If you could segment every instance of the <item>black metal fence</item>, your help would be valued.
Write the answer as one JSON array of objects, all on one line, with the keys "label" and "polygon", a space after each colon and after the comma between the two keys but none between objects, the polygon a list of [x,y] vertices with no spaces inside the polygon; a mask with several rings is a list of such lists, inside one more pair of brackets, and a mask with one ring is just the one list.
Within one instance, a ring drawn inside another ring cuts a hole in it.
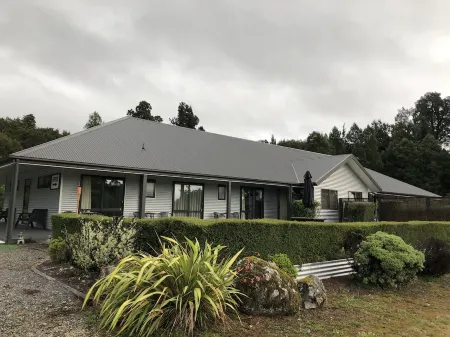
[{"label": "black metal fence", "polygon": [[378,212],[380,221],[450,221],[450,198],[445,198],[408,197],[406,198],[400,198],[396,199],[388,198],[378,198]]}]

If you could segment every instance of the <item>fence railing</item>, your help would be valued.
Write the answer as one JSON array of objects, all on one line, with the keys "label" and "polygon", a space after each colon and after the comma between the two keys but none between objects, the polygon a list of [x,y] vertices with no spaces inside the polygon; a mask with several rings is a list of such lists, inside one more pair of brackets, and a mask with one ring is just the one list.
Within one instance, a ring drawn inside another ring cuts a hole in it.
[{"label": "fence railing", "polygon": [[338,260],[320,262],[303,264],[302,266],[295,265],[298,274],[297,279],[301,279],[309,275],[315,275],[320,279],[324,279],[349,275],[354,274],[353,263],[353,259],[342,259]]},{"label": "fence railing", "polygon": [[378,212],[380,221],[450,221],[450,198],[437,198],[415,197],[411,197],[409,198],[394,199],[378,198]]}]

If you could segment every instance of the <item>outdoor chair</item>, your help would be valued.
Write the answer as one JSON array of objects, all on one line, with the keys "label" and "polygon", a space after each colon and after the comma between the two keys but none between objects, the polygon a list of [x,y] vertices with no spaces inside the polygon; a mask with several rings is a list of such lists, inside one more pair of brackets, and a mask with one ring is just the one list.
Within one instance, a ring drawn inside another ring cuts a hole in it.
[{"label": "outdoor chair", "polygon": [[160,217],[160,218],[164,218],[169,217],[169,212],[161,212],[159,213]]},{"label": "outdoor chair", "polygon": [[8,209],[9,211],[8,207],[7,209],[0,211],[0,222],[3,219],[5,223],[7,222],[8,214]]},{"label": "outdoor chair", "polygon": [[233,212],[232,214],[232,218],[236,219],[240,219],[240,213],[238,212]]},{"label": "outdoor chair", "polygon": [[25,212],[19,213],[17,220],[15,224],[15,228],[16,228],[20,225],[26,224],[25,230],[26,229],[31,225],[32,228],[35,228],[35,225],[39,224],[43,229],[47,229],[47,222],[48,210],[46,209],[34,209],[31,213],[27,212]]}]

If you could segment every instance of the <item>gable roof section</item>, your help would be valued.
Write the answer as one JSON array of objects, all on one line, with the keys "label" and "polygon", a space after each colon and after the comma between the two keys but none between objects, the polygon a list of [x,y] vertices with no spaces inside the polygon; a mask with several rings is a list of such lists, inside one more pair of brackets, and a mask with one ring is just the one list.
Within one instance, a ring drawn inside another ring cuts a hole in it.
[{"label": "gable roof section", "polygon": [[403,182],[367,168],[366,170],[377,182],[380,186],[383,192],[391,194],[395,194],[416,196],[437,197],[441,197],[438,195],[433,193]]},{"label": "gable roof section", "polygon": [[[334,164],[333,156],[273,145],[205,132],[128,117],[121,119],[31,148],[12,154],[13,158],[92,165],[115,168],[122,168],[149,171],[190,174],[205,176],[244,179],[297,185],[298,181],[292,163],[300,161],[306,164],[322,158],[325,165],[328,159]],[[299,166],[297,173],[301,182],[306,171]],[[313,163],[304,167],[314,167]]]},{"label": "gable roof section", "polygon": [[82,165],[89,165],[114,168],[204,176],[288,184],[303,183],[303,176],[308,169],[312,175],[314,183],[319,184],[343,165],[347,164],[372,191],[415,195],[438,196],[432,193],[381,174],[363,167],[353,155],[345,155],[333,156],[268,144],[185,128],[128,117],[120,119],[34,147],[16,153],[10,156],[14,158]]}]

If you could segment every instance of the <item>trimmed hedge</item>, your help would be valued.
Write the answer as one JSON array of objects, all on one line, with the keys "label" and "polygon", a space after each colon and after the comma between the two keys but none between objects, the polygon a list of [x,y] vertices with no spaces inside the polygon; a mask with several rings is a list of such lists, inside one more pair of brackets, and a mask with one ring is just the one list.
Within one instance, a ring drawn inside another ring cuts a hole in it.
[{"label": "trimmed hedge", "polygon": [[52,225],[52,234],[53,238],[63,237],[62,231],[65,229],[70,233],[74,233],[78,231],[83,223],[86,221],[90,221],[94,220],[97,221],[101,221],[105,225],[112,225],[112,217],[96,216],[78,215],[74,213],[63,213],[61,214],[54,214],[51,219]]},{"label": "trimmed hedge", "polygon": [[[439,238],[444,241],[450,242],[450,222],[410,222],[406,223],[392,222],[352,223],[319,223],[297,222],[267,219],[257,220],[237,220],[217,219],[205,220],[190,218],[171,217],[158,219],[136,219],[137,231],[136,250],[152,253],[160,247],[159,236],[175,237],[182,241],[184,237],[197,238],[201,243],[208,239],[208,243],[225,245],[230,249],[230,253],[235,253],[244,247],[244,255],[254,255],[258,253],[265,258],[269,255],[280,253],[287,254],[294,264],[336,259],[344,256],[343,248],[344,234],[349,231],[358,232],[365,236],[381,231],[397,235],[403,238],[405,242],[417,247],[424,241],[432,237]],[[77,218],[84,220],[100,220],[109,225],[113,222],[111,218],[60,214],[52,216],[54,238],[61,234],[61,224],[69,223],[68,228],[69,232],[78,228],[80,222]],[[124,219],[125,222],[131,223],[131,219]]]}]

